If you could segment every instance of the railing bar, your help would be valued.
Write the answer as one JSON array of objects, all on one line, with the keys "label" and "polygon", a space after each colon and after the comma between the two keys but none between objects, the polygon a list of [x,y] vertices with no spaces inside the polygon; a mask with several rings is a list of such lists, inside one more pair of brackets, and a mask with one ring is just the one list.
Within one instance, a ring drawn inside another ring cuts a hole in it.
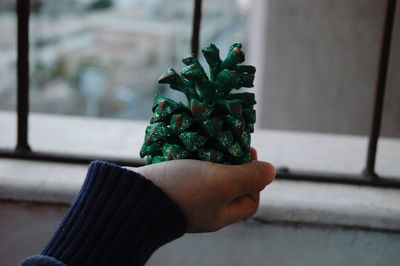
[{"label": "railing bar", "polygon": [[191,51],[197,58],[198,56],[199,50],[200,30],[201,18],[201,14],[202,0],[195,0],[194,6],[193,25],[191,43]]},{"label": "railing bar", "polygon": [[371,179],[367,178],[363,175],[357,175],[334,173],[319,172],[307,171],[289,171],[291,172],[277,170],[276,179],[281,180],[302,181],[323,183],[338,184],[359,185],[376,187],[395,188],[400,189],[400,178],[395,178],[383,177],[375,179]]},{"label": "railing bar", "polygon": [[[395,188],[400,189],[400,177],[394,178],[383,177],[378,179],[368,179],[361,175],[357,175],[334,173],[306,171],[294,171],[280,170],[278,167],[277,174],[277,179],[282,180],[302,181],[313,182],[318,182],[330,184],[342,184],[357,185],[377,187]],[[76,164],[88,164],[94,160],[101,160],[117,164],[123,166],[139,167],[144,165],[144,160],[130,160],[125,158],[109,157],[86,155],[66,154],[50,152],[16,152],[12,150],[0,149],[0,158],[17,159],[50,162]]]},{"label": "railing bar", "polygon": [[17,121],[17,140],[16,151],[31,151],[28,142],[28,124],[29,102],[29,24],[30,4],[30,0],[17,0]]},{"label": "railing bar", "polygon": [[371,127],[370,131],[366,165],[364,172],[365,175],[371,178],[376,178],[378,177],[375,171],[375,166],[377,149],[378,139],[380,134],[384,99],[385,86],[386,86],[387,73],[389,62],[391,41],[393,29],[396,5],[396,0],[388,0],[387,3],[385,16],[384,29],[382,39],[379,63],[378,75],[376,83]]}]

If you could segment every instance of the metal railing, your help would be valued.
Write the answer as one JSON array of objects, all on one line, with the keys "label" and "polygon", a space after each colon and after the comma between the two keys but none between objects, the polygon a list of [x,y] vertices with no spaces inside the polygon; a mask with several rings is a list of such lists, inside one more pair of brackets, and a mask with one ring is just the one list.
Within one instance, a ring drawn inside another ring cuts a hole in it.
[{"label": "metal railing", "polygon": [[[373,110],[367,155],[365,169],[358,175],[352,175],[334,174],[322,172],[317,172],[293,171],[286,168],[278,169],[277,174],[278,179],[300,180],[318,182],[352,184],[385,187],[400,188],[400,179],[390,178],[379,176],[375,170],[377,147],[380,134],[383,106],[385,88],[390,55],[390,50],[395,14],[396,4],[396,0],[387,0],[385,17],[376,82]],[[29,28],[30,0],[17,0],[17,121],[17,144],[15,150],[0,149],[0,157],[30,160],[86,164],[93,160],[99,159],[104,160],[122,165],[137,166],[141,166],[144,162],[141,160],[132,160],[114,157],[110,158],[93,156],[71,155],[59,153],[39,152],[31,149],[28,142],[29,86]],[[191,44],[191,50],[193,54],[198,55],[199,48],[201,13],[202,0],[195,0],[193,16],[193,24]]]}]

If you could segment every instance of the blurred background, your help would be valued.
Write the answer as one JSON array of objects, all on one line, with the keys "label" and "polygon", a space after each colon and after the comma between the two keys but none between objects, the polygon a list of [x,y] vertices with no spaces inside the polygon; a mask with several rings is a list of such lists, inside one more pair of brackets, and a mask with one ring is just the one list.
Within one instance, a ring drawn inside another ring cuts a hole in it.
[{"label": "blurred background", "polygon": [[[175,0],[171,1],[151,0],[67,0],[61,1],[43,0],[34,0],[30,24],[31,104],[31,111],[58,114],[147,120],[151,115],[151,102],[155,94],[170,95],[172,91],[163,86],[158,85],[157,81],[159,76],[170,67],[174,66],[179,70],[182,65],[180,59],[190,54],[191,27],[193,15],[193,1]],[[221,47],[223,55],[232,41],[243,42],[246,24],[248,1],[220,1],[206,0],[203,7],[202,43],[212,42]],[[0,33],[2,37],[0,43],[0,108],[4,110],[15,110],[15,57],[15,0],[0,0]]]}]

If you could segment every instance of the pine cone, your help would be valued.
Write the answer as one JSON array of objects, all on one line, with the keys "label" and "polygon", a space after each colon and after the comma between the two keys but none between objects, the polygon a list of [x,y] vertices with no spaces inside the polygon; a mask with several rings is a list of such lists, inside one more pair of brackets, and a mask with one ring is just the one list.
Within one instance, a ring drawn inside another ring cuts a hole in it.
[{"label": "pine cone", "polygon": [[191,56],[182,60],[186,66],[180,74],[171,68],[159,78],[159,83],[169,84],[171,88],[183,92],[186,96],[189,106],[158,95],[154,99],[152,108],[153,114],[145,133],[145,139],[140,152],[142,158],[147,156],[147,164],[157,163],[168,160],[181,159],[197,159],[219,163],[232,164],[239,164],[251,160],[250,147],[250,135],[254,130],[254,125],[256,118],[254,107],[256,102],[254,93],[245,92],[239,93],[230,93],[234,89],[239,89],[243,87],[253,87],[255,67],[248,65],[238,65],[245,60],[245,56],[241,49],[241,44],[237,43],[231,46],[225,60],[220,59],[219,50],[213,43],[201,50],[209,66],[210,74],[210,79],[195,56]]}]

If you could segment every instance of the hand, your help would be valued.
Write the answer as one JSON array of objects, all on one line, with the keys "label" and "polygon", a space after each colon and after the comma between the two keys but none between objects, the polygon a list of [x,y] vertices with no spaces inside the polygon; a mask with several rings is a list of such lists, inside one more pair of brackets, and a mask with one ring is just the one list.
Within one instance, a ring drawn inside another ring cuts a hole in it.
[{"label": "hand", "polygon": [[196,160],[176,160],[159,163],[134,169],[137,172],[141,174],[150,180],[164,191],[183,210],[188,222],[188,232],[206,232],[215,231],[225,226],[253,215],[257,210],[259,203],[259,192],[272,182],[275,176],[275,170],[273,166],[266,162],[257,161],[256,151],[252,148],[253,161],[240,165],[226,165]]}]

